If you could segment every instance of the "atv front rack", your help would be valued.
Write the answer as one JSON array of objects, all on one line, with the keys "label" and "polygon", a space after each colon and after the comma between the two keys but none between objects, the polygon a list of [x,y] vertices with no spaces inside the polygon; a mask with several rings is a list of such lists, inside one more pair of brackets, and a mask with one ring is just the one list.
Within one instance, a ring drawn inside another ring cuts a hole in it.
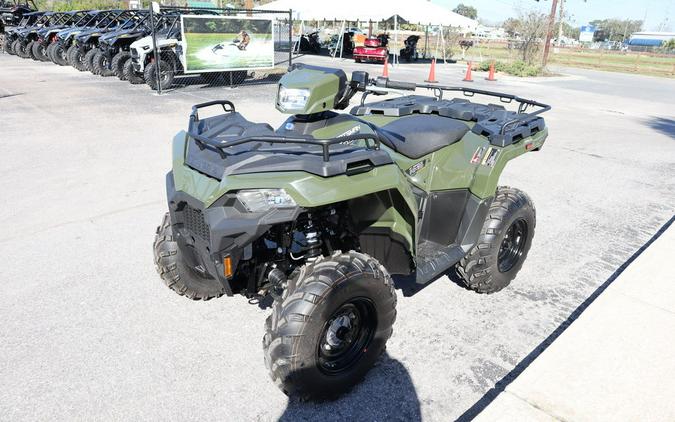
[{"label": "atv front rack", "polygon": [[240,137],[229,140],[216,139],[197,133],[197,123],[200,121],[198,111],[199,109],[216,105],[221,105],[226,113],[235,113],[235,107],[232,102],[225,100],[216,100],[199,104],[193,106],[190,116],[190,121],[187,134],[203,147],[207,145],[222,151],[228,148],[248,143],[257,142],[262,142],[272,144],[294,144],[313,145],[320,146],[322,150],[323,161],[326,162],[330,161],[330,147],[336,145],[347,145],[353,141],[360,140],[365,140],[367,150],[380,150],[381,137],[377,132],[373,133],[362,133],[326,139],[318,139],[310,136],[290,137],[279,135],[261,135]]}]

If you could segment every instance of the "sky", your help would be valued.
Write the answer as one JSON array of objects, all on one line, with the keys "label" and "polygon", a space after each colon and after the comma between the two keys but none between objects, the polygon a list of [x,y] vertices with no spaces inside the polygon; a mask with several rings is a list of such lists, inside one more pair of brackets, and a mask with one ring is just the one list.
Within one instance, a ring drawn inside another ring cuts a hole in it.
[{"label": "sky", "polygon": [[[595,19],[614,18],[640,20],[645,20],[644,30],[656,30],[675,31],[675,0],[564,0],[564,6],[571,15],[571,23],[575,26],[581,26]],[[457,4],[461,3],[475,7],[478,11],[478,16],[492,24],[500,22],[508,18],[517,16],[519,9],[528,11],[532,9],[536,9],[546,13],[550,12],[551,0],[498,0],[432,0],[432,2],[453,9]]]}]

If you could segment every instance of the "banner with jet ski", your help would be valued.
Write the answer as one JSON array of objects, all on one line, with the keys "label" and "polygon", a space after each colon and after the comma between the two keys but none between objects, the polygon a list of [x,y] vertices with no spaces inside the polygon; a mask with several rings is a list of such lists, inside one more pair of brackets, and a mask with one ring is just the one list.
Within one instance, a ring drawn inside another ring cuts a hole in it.
[{"label": "banner with jet ski", "polygon": [[186,73],[197,72],[211,72],[274,68],[274,58],[273,21],[269,19],[229,16],[206,16],[182,15],[182,38],[184,46],[183,50]]}]

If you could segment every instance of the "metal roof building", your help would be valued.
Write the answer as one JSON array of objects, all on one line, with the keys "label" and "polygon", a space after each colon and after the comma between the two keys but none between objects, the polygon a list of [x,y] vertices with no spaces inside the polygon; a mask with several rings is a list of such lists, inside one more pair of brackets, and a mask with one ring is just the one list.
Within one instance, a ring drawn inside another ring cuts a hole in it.
[{"label": "metal roof building", "polygon": [[660,46],[662,43],[671,39],[675,38],[675,32],[637,32],[632,34],[627,44],[631,46],[643,46],[647,47],[651,46],[656,47]]}]

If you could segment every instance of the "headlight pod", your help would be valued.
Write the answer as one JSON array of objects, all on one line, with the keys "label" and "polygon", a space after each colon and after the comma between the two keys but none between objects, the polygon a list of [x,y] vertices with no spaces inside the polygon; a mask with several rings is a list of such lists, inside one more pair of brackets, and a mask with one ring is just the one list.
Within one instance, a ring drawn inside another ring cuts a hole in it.
[{"label": "headlight pod", "polygon": [[256,189],[252,190],[242,190],[237,193],[237,198],[246,208],[250,212],[262,212],[274,208],[291,208],[296,206],[296,202],[282,189]]},{"label": "headlight pod", "polygon": [[278,101],[279,105],[285,109],[303,109],[307,103],[310,95],[310,89],[305,89],[287,88],[280,85],[278,97]]}]

